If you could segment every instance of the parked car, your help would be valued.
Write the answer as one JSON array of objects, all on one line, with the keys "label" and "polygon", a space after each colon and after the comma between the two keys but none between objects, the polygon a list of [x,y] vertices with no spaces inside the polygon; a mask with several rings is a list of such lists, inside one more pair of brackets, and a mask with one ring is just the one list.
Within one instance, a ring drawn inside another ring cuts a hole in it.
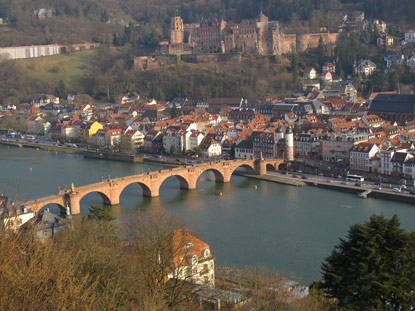
[{"label": "parked car", "polygon": [[344,180],[345,181],[342,181],[343,186],[344,185],[348,185],[348,182]]},{"label": "parked car", "polygon": [[305,180],[309,179],[308,178],[307,176],[303,175],[301,178]]},{"label": "parked car", "polygon": [[300,176],[298,175],[293,174],[292,177],[296,178],[300,178]]},{"label": "parked car", "polygon": [[406,189],[407,188],[406,185],[401,185],[400,188],[402,189]]},{"label": "parked car", "polygon": [[383,189],[379,186],[375,186],[374,189],[376,190],[380,190]]},{"label": "parked car", "polygon": [[415,195],[415,191],[413,190],[409,192],[410,194]]},{"label": "parked car", "polygon": [[395,192],[399,193],[402,192],[401,188],[393,188],[392,190]]},{"label": "parked car", "polygon": [[358,182],[354,184],[355,186],[360,187],[362,186],[362,184]]},{"label": "parked car", "polygon": [[326,182],[331,183],[332,183],[332,180],[328,178],[327,177]]}]

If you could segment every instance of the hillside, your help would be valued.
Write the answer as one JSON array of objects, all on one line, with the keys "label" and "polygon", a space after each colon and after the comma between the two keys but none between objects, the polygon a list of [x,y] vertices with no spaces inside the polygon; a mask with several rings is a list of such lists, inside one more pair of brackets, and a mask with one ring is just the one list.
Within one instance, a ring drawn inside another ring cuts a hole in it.
[{"label": "hillside", "polygon": [[[231,0],[157,0],[153,1],[141,0],[32,0],[0,0],[0,18],[3,18],[7,25],[0,28],[0,46],[30,45],[37,44],[60,43],[68,44],[72,43],[89,42],[112,43],[114,38],[128,35],[125,28],[129,25],[135,25],[134,38],[125,38],[124,42],[143,45],[154,46],[161,40],[168,37],[169,18],[178,12],[183,18],[185,23],[199,22],[202,17],[222,17],[229,22],[239,22],[243,19],[255,17],[261,9],[272,20],[278,20],[287,26],[289,31],[299,32],[304,31],[317,31],[322,26],[335,30],[338,25],[340,12],[347,12],[351,10],[364,10],[367,16],[374,18],[383,18],[386,22],[405,23],[411,23],[415,16],[415,1],[409,0],[396,1],[384,0],[369,0],[365,1],[353,0],[294,0]],[[36,11],[41,8],[49,10],[50,17],[36,16]]]},{"label": "hillside", "polygon": [[174,65],[164,65],[159,68],[144,71],[133,69],[132,55],[130,50],[102,48],[96,51],[88,51],[71,54],[0,63],[0,103],[17,103],[28,100],[31,95],[39,93],[54,93],[55,88],[60,80],[64,82],[68,92],[85,93],[99,100],[113,100],[129,91],[136,91],[145,96],[149,96],[162,100],[182,96],[194,99],[200,99],[212,97],[239,97],[254,98],[271,93],[277,93],[281,96],[290,95],[294,86],[291,75],[288,70],[289,62],[285,57],[269,57],[243,56],[240,64],[228,63],[187,63],[182,61]]},{"label": "hillside", "polygon": [[82,79],[90,66],[94,55],[93,51],[85,51],[67,55],[63,54],[55,56],[45,57],[34,59],[21,60],[17,61],[27,73],[37,79],[44,80],[47,84],[54,85],[55,82],[61,80],[71,89],[79,91],[83,89]]}]

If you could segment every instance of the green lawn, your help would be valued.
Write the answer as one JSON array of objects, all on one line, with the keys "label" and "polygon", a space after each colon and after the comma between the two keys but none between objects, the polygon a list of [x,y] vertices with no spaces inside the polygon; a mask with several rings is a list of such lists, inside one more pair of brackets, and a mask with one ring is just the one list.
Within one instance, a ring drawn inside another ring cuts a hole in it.
[{"label": "green lawn", "polygon": [[83,90],[82,77],[86,75],[86,71],[90,66],[94,51],[83,51],[70,54],[65,54],[31,59],[19,60],[18,62],[26,69],[30,75],[51,83],[52,84],[56,84],[58,80],[63,80],[67,88],[78,90]]}]

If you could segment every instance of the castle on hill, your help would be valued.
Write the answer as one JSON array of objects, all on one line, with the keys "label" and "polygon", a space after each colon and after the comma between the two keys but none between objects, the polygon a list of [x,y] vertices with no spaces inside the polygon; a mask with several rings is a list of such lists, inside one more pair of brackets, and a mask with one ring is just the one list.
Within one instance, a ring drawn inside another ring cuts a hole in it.
[{"label": "castle on hill", "polygon": [[215,18],[209,19],[204,19],[198,24],[184,24],[183,19],[179,16],[175,16],[171,18],[170,27],[170,36],[169,41],[161,42],[159,46],[159,54],[196,54],[219,53],[228,53],[239,50],[243,52],[264,55],[279,55],[290,52],[293,48],[302,51],[310,47],[317,47],[321,38],[324,43],[335,43],[339,34],[327,33],[305,34],[300,35],[292,34],[284,34],[280,29],[278,21],[269,21],[268,17],[261,12],[255,19],[245,19],[239,24],[227,22],[222,18],[219,20]]}]

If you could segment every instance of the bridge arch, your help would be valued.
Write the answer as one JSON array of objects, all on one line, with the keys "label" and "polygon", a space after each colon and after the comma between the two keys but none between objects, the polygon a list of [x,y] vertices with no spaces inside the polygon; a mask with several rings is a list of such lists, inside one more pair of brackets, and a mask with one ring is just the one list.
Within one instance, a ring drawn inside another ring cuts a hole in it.
[{"label": "bridge arch", "polygon": [[252,164],[244,163],[237,166],[232,170],[231,175],[237,170],[241,168],[245,168],[249,174],[255,174],[255,168]]},{"label": "bridge arch", "polygon": [[143,196],[150,197],[152,197],[152,192],[148,185],[142,182],[138,181],[132,181],[130,182],[126,182],[121,188],[120,186],[119,192],[118,201],[123,191],[129,186],[133,184],[137,184],[141,187],[143,192]]},{"label": "bridge arch", "polygon": [[66,213],[66,208],[62,203],[61,201],[55,201],[57,202],[49,201],[51,202],[46,202],[33,205],[29,206],[28,207],[36,214],[40,212],[42,210],[49,207],[49,206],[53,208],[54,207],[60,208],[59,209],[61,213]]},{"label": "bridge arch", "polygon": [[215,181],[218,182],[222,183],[225,182],[225,177],[223,173],[219,170],[215,168],[207,168],[203,170],[202,170],[198,176],[197,175],[196,181],[196,185],[201,175],[202,175],[206,172],[210,171],[213,172],[213,173],[215,177]]},{"label": "bridge arch", "polygon": [[275,171],[279,168],[275,167],[275,165],[270,163],[267,163],[266,166],[266,171]]},{"label": "bridge arch", "polygon": [[282,163],[278,165],[278,170],[284,170],[282,171],[287,170],[287,164],[286,163]]},{"label": "bridge arch", "polygon": [[168,179],[172,177],[174,177],[178,180],[180,184],[180,188],[183,189],[189,189],[189,182],[185,177],[180,174],[173,174],[169,176],[167,176],[160,182],[159,189],[160,189],[164,182]]},{"label": "bridge arch", "polygon": [[104,192],[99,190],[92,190],[82,193],[82,194],[79,198],[79,205],[81,201],[81,200],[87,196],[88,195],[92,193],[97,193],[102,198],[104,206],[105,205],[113,205],[113,203],[111,200],[110,196]]}]

